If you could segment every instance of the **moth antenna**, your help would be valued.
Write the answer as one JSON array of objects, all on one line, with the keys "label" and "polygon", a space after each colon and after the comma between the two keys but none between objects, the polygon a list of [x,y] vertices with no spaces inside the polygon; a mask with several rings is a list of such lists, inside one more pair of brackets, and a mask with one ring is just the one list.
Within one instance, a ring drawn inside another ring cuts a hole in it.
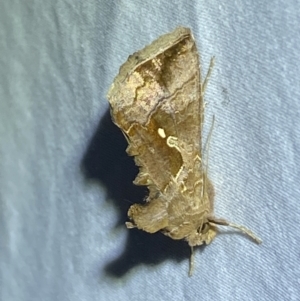
[{"label": "moth antenna", "polygon": [[221,219],[211,218],[213,219],[209,219],[209,223],[214,225],[218,225],[231,227],[236,229],[247,235],[251,238],[257,243],[259,244],[262,243],[262,240],[255,235],[252,231],[244,226],[229,222],[223,219]]},{"label": "moth antenna", "polygon": [[211,76],[212,70],[214,66],[215,61],[215,57],[213,56],[210,61],[209,67],[205,78],[203,84],[202,82],[202,87],[201,92],[202,90],[202,95],[204,95],[208,81]]},{"label": "moth antenna", "polygon": [[191,252],[190,261],[189,272],[189,276],[190,278],[193,274],[194,268],[194,249],[192,245],[191,247]]},{"label": "moth antenna", "polygon": [[[200,86],[201,96],[200,94],[199,109],[199,115],[201,112],[201,117],[200,132],[200,136],[203,131],[204,118],[204,96],[207,84],[212,72],[212,70],[214,66],[215,57],[213,56],[210,61],[209,67],[205,78],[202,84],[201,67],[201,62],[200,65],[199,70]],[[200,107],[201,104],[203,107]],[[200,61],[200,57],[199,55],[199,59]]]},{"label": "moth antenna", "polygon": [[256,243],[261,244],[262,242],[262,240],[255,235],[252,231],[244,226],[235,224],[233,223],[228,223],[228,226],[239,230],[243,233],[247,235],[253,239]]},{"label": "moth antenna", "polygon": [[[211,76],[212,71],[215,63],[215,57],[213,56],[210,61],[209,67],[207,73],[203,82],[202,84],[201,80],[202,82],[201,75],[201,69],[200,72],[200,77],[201,93],[200,97],[202,100],[201,104],[202,104],[204,108],[204,96],[205,92],[208,82],[208,81]],[[200,131],[203,132],[204,116],[204,110],[203,108],[199,108],[199,112],[201,112],[202,113],[201,118],[201,122]]]},{"label": "moth antenna", "polygon": [[[203,187],[204,187],[204,191],[206,191],[207,180],[206,180],[208,169],[209,148],[211,138],[214,125],[215,118],[213,115],[213,119],[212,123],[207,140],[205,144],[204,151],[205,149],[206,159],[205,174],[206,174]],[[200,96],[202,100],[201,104],[204,106],[204,95],[207,85],[209,79],[211,75],[213,67],[214,67],[215,57],[212,57],[210,61],[209,67],[203,83],[201,83],[201,96]],[[201,119],[201,124],[200,129],[201,133],[203,132],[204,116],[204,108],[199,108],[199,112],[203,113],[202,114]],[[201,69],[200,71],[200,79],[201,77]]]},{"label": "moth antenna", "polygon": [[205,170],[207,175],[208,169],[209,153],[210,148],[210,144],[213,130],[215,121],[215,117],[213,114],[212,122],[209,132],[207,139],[207,141],[205,145],[206,162],[206,165]]},{"label": "moth antenna", "polygon": [[206,158],[205,159],[206,163],[205,164],[205,171],[203,177],[204,180],[203,185],[203,191],[204,193],[207,192],[207,187],[208,179],[207,181],[208,170],[209,152],[210,147],[210,143],[214,126],[215,118],[214,114],[213,117],[213,118],[209,133],[207,139],[207,141],[205,145],[205,154]]},{"label": "moth antenna", "polygon": [[214,66],[215,61],[215,57],[213,56],[210,61],[209,67],[207,73],[203,82],[202,84],[201,81],[201,69],[200,72],[200,77],[201,93],[200,97],[202,101],[198,103],[203,105],[203,108],[199,108],[199,112],[201,112],[201,124],[200,129],[201,133],[203,132],[204,116],[204,96],[205,92],[208,82],[208,81],[211,76],[212,71]]}]

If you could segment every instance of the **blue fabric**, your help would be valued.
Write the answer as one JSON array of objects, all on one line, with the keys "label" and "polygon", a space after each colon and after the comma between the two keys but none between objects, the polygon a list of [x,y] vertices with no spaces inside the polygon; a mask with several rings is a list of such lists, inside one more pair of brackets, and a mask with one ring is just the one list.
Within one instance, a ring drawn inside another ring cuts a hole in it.
[{"label": "blue fabric", "polygon": [[[3,0],[0,12],[0,222],[0,300],[52,300],[300,300],[299,248],[300,234],[300,171],[299,167],[300,131],[300,68],[299,1],[167,1],[81,1],[75,0],[38,1]],[[196,249],[194,277],[187,278],[189,249],[184,242],[175,242],[160,234],[152,235],[125,228],[126,212],[130,204],[144,199],[145,189],[130,185],[137,171],[132,160],[125,153],[126,144],[121,133],[112,124],[108,115],[107,91],[121,65],[129,55],[180,24],[192,28],[202,59],[202,69],[205,74],[211,55],[216,55],[216,65],[209,83],[206,96],[206,134],[214,114],[216,119],[210,150],[209,173],[215,187],[215,215],[247,226],[264,240],[261,246],[229,229],[220,229],[221,234],[208,247]]]}]

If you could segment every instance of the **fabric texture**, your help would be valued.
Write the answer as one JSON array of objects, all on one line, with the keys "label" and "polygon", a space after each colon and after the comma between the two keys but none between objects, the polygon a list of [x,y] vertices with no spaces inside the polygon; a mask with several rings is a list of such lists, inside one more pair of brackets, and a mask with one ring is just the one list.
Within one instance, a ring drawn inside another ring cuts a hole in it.
[{"label": "fabric texture", "polygon": [[[102,0],[82,1],[75,0],[39,1],[2,0],[0,15],[0,290],[1,301],[62,300],[299,300],[300,292],[299,249],[300,231],[300,152],[300,68],[299,1],[178,1],[106,1]],[[110,120],[106,94],[120,66],[128,56],[179,25],[192,28],[201,57],[202,75],[206,73],[210,58],[215,54],[216,64],[206,92],[206,120],[204,134],[206,138],[214,114],[216,120],[210,145],[209,174],[215,188],[215,215],[251,228],[264,242],[259,246],[238,232],[222,227],[218,236],[208,247],[195,249],[195,273],[188,279],[189,248],[185,242],[173,241],[159,233],[151,235],[137,230],[127,230],[124,224],[129,206],[144,199],[147,191],[144,187],[135,187],[132,182],[138,170],[125,152],[126,146],[123,136]]]}]

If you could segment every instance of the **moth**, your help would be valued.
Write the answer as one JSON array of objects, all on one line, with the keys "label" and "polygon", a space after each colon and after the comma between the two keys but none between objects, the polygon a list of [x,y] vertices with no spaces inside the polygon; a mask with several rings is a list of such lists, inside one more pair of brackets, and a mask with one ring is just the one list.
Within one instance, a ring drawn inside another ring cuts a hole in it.
[{"label": "moth", "polygon": [[190,275],[193,269],[193,247],[210,243],[217,234],[217,225],[228,226],[238,229],[248,235],[258,243],[262,242],[251,231],[243,226],[229,222],[224,219],[216,218],[213,213],[213,187],[207,176],[207,171],[202,156],[202,130],[204,119],[204,92],[215,61],[212,57],[206,77],[202,81],[199,56],[190,28],[178,27],[172,32],[161,36],[151,44],[129,56],[128,60],[121,66],[119,72],[109,90],[108,94],[113,122],[121,129],[128,142],[127,153],[134,158],[136,164],[139,168],[139,173],[134,181],[135,185],[144,185],[148,187],[149,194],[144,204],[133,204],[128,211],[129,220],[126,224],[127,228],[137,228],[152,234],[159,231],[175,240],[186,240],[191,248]]}]

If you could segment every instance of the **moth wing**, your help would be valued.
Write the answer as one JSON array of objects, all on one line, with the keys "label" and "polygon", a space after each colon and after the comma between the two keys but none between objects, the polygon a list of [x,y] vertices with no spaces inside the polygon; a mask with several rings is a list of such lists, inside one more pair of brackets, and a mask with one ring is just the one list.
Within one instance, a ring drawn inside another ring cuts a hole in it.
[{"label": "moth wing", "polygon": [[141,168],[135,181],[136,185],[147,185],[150,191],[150,196],[163,191],[168,185],[172,178],[176,177],[185,162],[186,158],[182,153],[182,149],[191,156],[196,153],[201,157],[201,130],[203,114],[203,107],[201,91],[199,61],[196,45],[190,30],[180,27],[171,33],[162,36],[151,44],[130,56],[126,63],[120,67],[120,71],[109,91],[108,98],[111,105],[111,114],[116,125],[121,128],[128,140],[129,144],[127,151],[129,155],[135,156],[135,162]]}]

